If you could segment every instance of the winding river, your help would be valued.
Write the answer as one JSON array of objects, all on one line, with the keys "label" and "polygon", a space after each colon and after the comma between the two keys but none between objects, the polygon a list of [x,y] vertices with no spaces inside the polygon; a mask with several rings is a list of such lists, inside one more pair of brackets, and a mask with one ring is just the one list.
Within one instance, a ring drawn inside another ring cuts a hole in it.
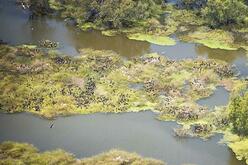
[{"label": "winding river", "polygon": [[[162,122],[155,119],[155,114],[150,111],[139,113],[107,114],[98,114],[73,116],[64,118],[60,117],[54,121],[45,120],[27,113],[13,114],[0,114],[0,141],[11,140],[32,143],[42,151],[60,148],[73,153],[78,157],[88,157],[113,148],[123,149],[127,151],[136,152],[144,156],[151,157],[163,160],[172,165],[180,165],[184,163],[191,163],[201,165],[244,165],[245,163],[237,160],[231,150],[226,146],[222,144],[217,144],[222,135],[217,135],[206,142],[198,138],[188,139],[180,139],[173,136],[173,128],[178,127],[177,123],[171,122]],[[73,26],[69,25],[61,19],[48,17],[29,19],[29,11],[25,11],[15,5],[14,0],[0,0],[0,16],[1,20],[0,33],[0,39],[12,45],[29,44],[38,44],[38,41],[45,39],[60,42],[59,50],[66,54],[76,56],[81,48],[105,49],[112,50],[127,58],[153,52],[157,52],[169,58],[177,60],[187,58],[193,58],[200,57],[223,60],[231,64],[235,64],[239,70],[242,76],[248,76],[247,59],[244,51],[228,51],[216,49],[211,49],[201,45],[177,41],[176,46],[160,46],[144,42],[130,40],[123,36],[108,37],[102,35],[99,31],[82,32]],[[216,93],[208,99],[204,99],[199,104],[203,104],[210,107],[217,105],[226,105],[228,94],[221,90],[220,93]],[[54,127],[50,128],[51,122],[54,122]]]}]

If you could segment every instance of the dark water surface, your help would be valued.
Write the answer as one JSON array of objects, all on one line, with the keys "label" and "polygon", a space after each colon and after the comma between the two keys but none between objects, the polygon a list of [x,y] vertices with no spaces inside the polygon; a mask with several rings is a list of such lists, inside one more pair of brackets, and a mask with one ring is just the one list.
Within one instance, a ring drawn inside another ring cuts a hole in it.
[{"label": "dark water surface", "polygon": [[[166,161],[171,165],[178,165],[184,163],[193,163],[201,165],[243,165],[244,163],[237,160],[234,155],[226,146],[217,144],[220,137],[217,136],[206,142],[199,139],[178,139],[173,137],[172,128],[177,126],[175,123],[165,122],[160,122],[154,119],[154,114],[150,112],[138,113],[112,114],[105,115],[103,114],[98,114],[83,116],[76,116],[56,119],[53,129],[49,128],[51,122],[25,113],[9,115],[5,114],[0,114],[0,141],[13,140],[31,143],[43,151],[61,148],[73,153],[80,157],[85,157],[94,155],[112,148],[118,148],[129,151],[133,151],[145,156],[156,158]],[[83,48],[104,49],[112,50],[126,57],[140,56],[146,53],[157,52],[172,59],[180,60],[179,59],[200,57],[223,60],[231,64],[236,64],[242,75],[243,76],[248,76],[248,70],[246,65],[247,61],[244,51],[227,51],[216,49],[211,49],[201,45],[177,41],[177,45],[173,46],[161,46],[144,42],[129,40],[125,36],[107,37],[96,31],[87,32],[83,32],[72,26],[66,24],[66,22],[60,19],[48,17],[29,19],[30,11],[25,11],[15,5],[14,0],[0,0],[0,39],[13,45],[28,44],[38,44],[39,40],[49,39],[60,43],[59,50],[69,55],[78,55],[78,50]],[[220,95],[213,95],[215,103],[222,103]],[[208,98],[206,104],[211,106],[211,98]]]},{"label": "dark water surface", "polygon": [[45,120],[27,113],[13,114],[0,114],[0,141],[11,140],[22,142],[30,142],[43,151],[48,150],[52,150],[57,148],[61,148],[73,153],[78,157],[88,157],[113,148],[116,148],[132,152],[136,152],[144,156],[156,158],[165,161],[170,165],[180,165],[184,163],[191,163],[201,165],[244,165],[244,163],[237,160],[232,152],[223,144],[217,144],[221,136],[216,136],[207,141],[203,141],[200,139],[181,139],[173,137],[173,128],[178,126],[173,122],[163,122],[153,119],[156,115],[148,111],[147,112],[135,113],[111,114],[103,114],[81,115],[63,118],[58,118],[54,123],[54,127],[50,128],[51,121]]}]

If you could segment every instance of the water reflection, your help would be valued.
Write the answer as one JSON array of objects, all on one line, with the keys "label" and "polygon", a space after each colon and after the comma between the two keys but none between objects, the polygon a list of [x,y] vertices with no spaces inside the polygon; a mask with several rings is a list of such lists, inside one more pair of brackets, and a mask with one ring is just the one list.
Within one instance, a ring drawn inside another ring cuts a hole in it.
[{"label": "water reflection", "polygon": [[156,52],[165,56],[171,59],[178,60],[189,58],[195,58],[197,57],[197,53],[195,51],[195,44],[190,43],[186,43],[178,41],[177,40],[177,44],[174,46],[163,46],[152,44],[151,45],[151,52]]},{"label": "water reflection", "polygon": [[230,64],[235,64],[238,69],[240,72],[241,76],[248,76],[248,68],[247,64],[248,62],[246,54],[247,53],[243,50],[236,50],[234,51],[230,50],[212,49],[202,45],[196,45],[195,50],[198,56],[206,57],[207,58],[212,59],[216,59],[228,62]]},{"label": "water reflection", "polygon": [[223,60],[229,63],[233,63],[237,58],[243,58],[245,55],[244,51],[240,50],[226,50],[216,49],[212,49],[202,45],[197,45],[195,48],[195,50],[198,55],[199,56],[203,56],[212,59],[216,59]]},{"label": "water reflection", "polygon": [[72,36],[73,40],[73,45],[77,48],[86,48],[99,49],[112,50],[120,54],[120,55],[128,57],[139,56],[149,52],[150,44],[146,42],[142,42],[130,40],[125,37],[126,36],[120,35],[113,37],[104,36],[99,32],[95,31],[85,32],[75,30],[75,28],[70,26],[69,29],[70,35]]},{"label": "water reflection", "polygon": [[14,45],[25,44],[38,44],[38,41],[46,39],[52,40],[60,43],[60,50],[67,54],[72,55],[77,55],[79,49],[83,48],[102,49],[112,50],[118,53],[123,56],[127,56],[127,57],[145,54],[145,53],[150,52],[150,44],[146,42],[142,42],[134,41],[128,39],[124,36],[120,36],[112,37],[103,36],[100,32],[95,31],[87,32],[83,32],[72,26],[67,25],[63,20],[57,18],[45,17],[35,17],[34,19],[30,19],[28,11],[25,11],[15,5],[14,0],[10,1],[0,0],[1,9],[0,13],[1,23],[0,39]]}]

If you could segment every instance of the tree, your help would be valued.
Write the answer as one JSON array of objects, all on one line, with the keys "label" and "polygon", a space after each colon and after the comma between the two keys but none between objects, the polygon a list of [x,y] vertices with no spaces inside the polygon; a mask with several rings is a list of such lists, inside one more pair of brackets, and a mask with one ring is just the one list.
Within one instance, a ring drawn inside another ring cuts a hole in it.
[{"label": "tree", "polygon": [[150,18],[156,17],[160,14],[162,1],[160,0],[63,0],[67,16],[71,16],[75,18],[80,18],[80,21],[85,22],[92,22],[104,27],[111,28],[116,28],[131,27],[135,26],[138,22],[146,20]]},{"label": "tree", "polygon": [[243,0],[208,0],[207,5],[202,11],[202,13],[204,17],[212,27],[219,27],[233,24],[236,25],[240,25],[244,23],[244,21],[248,15],[248,7],[244,4]]},{"label": "tree", "polygon": [[229,110],[229,116],[230,122],[231,122],[233,126],[233,130],[240,135],[244,135],[247,136],[248,134],[248,92],[247,92],[243,95],[245,96],[238,96],[233,99],[232,100],[228,108]]}]

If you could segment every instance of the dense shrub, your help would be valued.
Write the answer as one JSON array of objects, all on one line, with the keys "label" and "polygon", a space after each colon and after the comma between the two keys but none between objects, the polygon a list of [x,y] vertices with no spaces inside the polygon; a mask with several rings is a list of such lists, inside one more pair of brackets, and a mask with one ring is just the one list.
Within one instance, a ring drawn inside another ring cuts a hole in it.
[{"label": "dense shrub", "polygon": [[242,96],[238,96],[232,100],[229,106],[229,116],[231,123],[232,121],[233,126],[233,130],[240,135],[248,135],[248,92]]},{"label": "dense shrub", "polygon": [[209,25],[213,27],[218,27],[230,25],[242,25],[248,15],[248,8],[244,3],[242,0],[208,0],[207,5],[202,11],[202,14],[203,16],[206,20]]},{"label": "dense shrub", "polygon": [[64,5],[65,12],[65,16],[70,16],[76,18],[80,18],[79,22],[80,21],[85,22],[92,22],[104,27],[111,28],[133,27],[134,26],[141,21],[143,21],[153,17],[157,17],[160,14],[161,0],[103,0],[64,0],[59,2]]}]

